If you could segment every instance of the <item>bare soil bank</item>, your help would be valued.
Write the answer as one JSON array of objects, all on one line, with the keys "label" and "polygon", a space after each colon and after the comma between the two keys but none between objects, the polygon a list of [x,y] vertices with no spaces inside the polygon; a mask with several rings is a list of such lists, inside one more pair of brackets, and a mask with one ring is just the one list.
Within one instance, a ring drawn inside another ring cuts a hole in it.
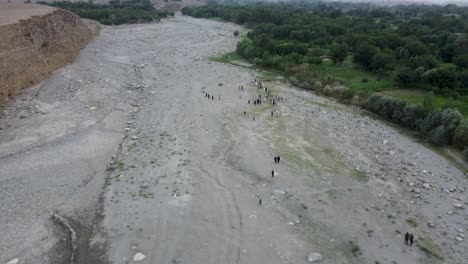
[{"label": "bare soil bank", "polygon": [[7,101],[21,90],[36,84],[48,77],[55,70],[74,61],[78,51],[86,45],[95,35],[96,30],[89,27],[76,14],[61,10],[40,7],[36,9],[26,7],[37,5],[1,4],[0,13],[2,18],[4,13],[16,14],[16,10],[23,15],[31,13],[31,17],[17,22],[8,24],[13,18],[4,21],[0,25],[0,76],[0,104]]}]

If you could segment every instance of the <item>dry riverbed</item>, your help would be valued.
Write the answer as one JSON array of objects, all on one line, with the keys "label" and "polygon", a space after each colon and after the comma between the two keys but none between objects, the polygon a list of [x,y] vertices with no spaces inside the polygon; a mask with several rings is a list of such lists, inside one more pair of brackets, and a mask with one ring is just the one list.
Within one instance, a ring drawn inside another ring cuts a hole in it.
[{"label": "dry riverbed", "polygon": [[[71,253],[63,248],[70,248],[69,230],[49,216],[54,212],[65,219],[78,234],[77,263],[297,263],[305,263],[315,257],[322,263],[462,263],[468,259],[465,236],[468,230],[467,177],[447,160],[387,125],[355,109],[290,86],[279,77],[264,81],[274,96],[284,96],[277,106],[248,104],[246,100],[266,95],[250,84],[253,79],[266,79],[264,74],[252,69],[209,61],[209,56],[233,50],[237,41],[231,32],[242,29],[236,25],[178,16],[156,24],[104,27],[99,37],[83,50],[75,63],[58,71],[49,79],[22,96],[4,112],[0,125],[0,264],[17,259],[19,263],[66,263]],[[403,234],[410,231],[416,236],[413,247],[404,245]],[[274,164],[273,156],[281,155],[281,163]],[[213,99],[207,99],[205,93],[213,94]]]}]

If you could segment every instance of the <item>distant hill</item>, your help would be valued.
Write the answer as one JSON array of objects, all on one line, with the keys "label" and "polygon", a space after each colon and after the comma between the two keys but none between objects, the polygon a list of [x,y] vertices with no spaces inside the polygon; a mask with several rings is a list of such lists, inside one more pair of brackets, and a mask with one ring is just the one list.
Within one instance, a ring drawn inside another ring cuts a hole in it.
[{"label": "distant hill", "polygon": [[[180,11],[184,6],[201,5],[206,4],[208,0],[150,0],[158,10],[171,11]],[[23,3],[27,0],[0,0],[0,3],[12,2],[13,3]],[[92,0],[93,3],[98,4],[107,4],[111,0]],[[32,3],[43,2],[51,3],[57,0],[31,0]],[[82,1],[87,2],[89,0],[62,0],[60,1],[78,2]]]}]

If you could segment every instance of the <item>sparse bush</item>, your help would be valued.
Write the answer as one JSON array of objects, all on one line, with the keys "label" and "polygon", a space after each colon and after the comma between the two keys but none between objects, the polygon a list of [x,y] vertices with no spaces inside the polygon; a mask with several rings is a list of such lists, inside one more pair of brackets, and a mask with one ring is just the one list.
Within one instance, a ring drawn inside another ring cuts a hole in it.
[{"label": "sparse bush", "polygon": [[350,240],[349,243],[351,251],[351,253],[355,256],[357,256],[361,254],[359,245],[355,242]]},{"label": "sparse bush", "polygon": [[330,96],[333,92],[333,90],[331,86],[329,85],[327,85],[324,89],[323,91],[325,95]]},{"label": "sparse bush", "polygon": [[458,110],[451,108],[447,108],[442,110],[438,109],[429,113],[424,120],[420,123],[420,131],[424,134],[428,136],[431,142],[440,145],[444,145],[450,143],[454,134],[454,132],[463,117]]},{"label": "sparse bush", "polygon": [[316,81],[314,84],[314,88],[317,89],[321,89],[322,87],[322,83],[320,81]]},{"label": "sparse bush", "polygon": [[465,147],[464,151],[463,149],[463,155],[465,160],[468,161],[468,147]]},{"label": "sparse bush", "polygon": [[468,147],[468,119],[464,119],[462,120],[461,120],[457,128],[455,129],[454,134],[453,141],[452,141],[455,146],[461,149]]},{"label": "sparse bush", "polygon": [[237,31],[234,31],[233,35],[236,37],[239,36],[240,32],[239,34],[239,31],[235,30]]}]

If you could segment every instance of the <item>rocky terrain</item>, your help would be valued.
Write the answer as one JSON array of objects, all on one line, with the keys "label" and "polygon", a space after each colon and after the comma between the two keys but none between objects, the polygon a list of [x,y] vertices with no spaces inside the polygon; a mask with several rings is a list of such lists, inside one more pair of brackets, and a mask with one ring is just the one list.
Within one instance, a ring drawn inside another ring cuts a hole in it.
[{"label": "rocky terrain", "polygon": [[[75,263],[331,263],[464,263],[468,258],[466,239],[468,224],[467,178],[465,173],[442,157],[396,129],[362,111],[292,87],[280,77],[268,72],[210,61],[209,57],[234,49],[239,38],[233,36],[233,30],[244,30],[233,24],[177,16],[156,24],[133,25],[103,28],[100,35],[78,55],[76,62],[59,70],[38,86],[24,93],[2,113],[0,137],[0,263],[69,263],[73,253]],[[265,101],[260,106],[248,102],[267,94],[252,83],[255,79],[262,80],[276,101],[275,107]],[[405,246],[403,237],[406,232],[414,233],[415,244]],[[282,156],[279,164],[272,162],[275,155]]]},{"label": "rocky terrain", "polygon": [[20,4],[0,3],[0,47],[0,103],[4,103],[23,89],[36,84],[48,77],[52,72],[74,61],[78,51],[86,45],[96,34],[96,27],[88,27],[79,17],[72,13],[43,6],[30,4]]}]

